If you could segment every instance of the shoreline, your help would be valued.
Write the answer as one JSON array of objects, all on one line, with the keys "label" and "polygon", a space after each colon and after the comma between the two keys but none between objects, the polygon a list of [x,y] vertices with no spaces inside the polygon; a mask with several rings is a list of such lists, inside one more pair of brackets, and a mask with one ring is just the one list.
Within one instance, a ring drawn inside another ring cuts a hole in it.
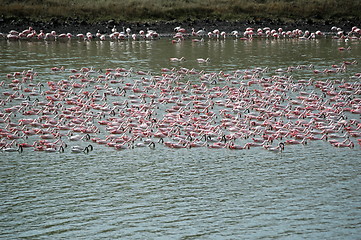
[{"label": "shoreline", "polygon": [[249,27],[256,29],[268,27],[272,29],[276,29],[281,28],[285,31],[291,31],[297,29],[304,31],[314,32],[318,30],[325,33],[330,32],[333,26],[340,28],[344,31],[350,31],[353,26],[361,27],[361,20],[352,21],[348,20],[322,21],[316,22],[312,20],[300,20],[289,22],[285,22],[278,20],[246,21],[205,20],[183,21],[165,21],[143,22],[121,22],[112,20],[94,23],[90,23],[83,21],[72,19],[66,21],[54,19],[47,22],[37,21],[32,21],[24,19],[6,19],[2,18],[0,21],[0,33],[7,34],[12,30],[20,32],[31,27],[38,32],[42,29],[45,33],[55,31],[57,34],[68,33],[75,35],[80,33],[85,34],[89,32],[95,35],[98,31],[102,34],[108,34],[112,33],[112,28],[115,26],[120,33],[126,28],[130,28],[132,33],[138,34],[141,30],[146,31],[149,29],[156,31],[158,34],[167,36],[175,33],[174,28],[179,27],[186,29],[185,34],[191,34],[193,27],[196,31],[203,29],[207,32],[217,29],[224,32],[229,33],[235,30],[242,32]]}]

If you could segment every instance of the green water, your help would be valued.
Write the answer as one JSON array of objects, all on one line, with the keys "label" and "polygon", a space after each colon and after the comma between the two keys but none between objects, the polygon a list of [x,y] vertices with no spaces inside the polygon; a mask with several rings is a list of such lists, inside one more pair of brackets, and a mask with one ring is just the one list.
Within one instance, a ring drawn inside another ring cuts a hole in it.
[{"label": "green water", "polygon": [[[0,238],[7,239],[358,239],[361,228],[360,149],[355,138],[351,138],[356,144],[354,149],[336,148],[324,141],[313,141],[306,145],[289,145],[280,155],[256,147],[248,150],[234,151],[227,149],[192,148],[188,149],[172,149],[157,143],[156,149],[139,148],[117,151],[107,146],[94,144],[94,150],[88,154],[73,154],[67,149],[62,153],[37,152],[27,148],[20,154],[16,152],[1,152],[0,179]],[[245,41],[229,39],[224,41],[207,40],[198,44],[189,40],[173,45],[168,38],[155,41],[93,42],[17,42],[0,41],[0,82],[5,82],[0,92],[11,91],[7,86],[11,81],[6,74],[32,69],[38,73],[34,82],[58,81],[70,78],[71,72],[52,72],[50,68],[62,66],[66,69],[95,68],[104,74],[107,68],[118,68],[133,69],[132,75],[124,81],[132,83],[142,78],[135,71],[150,72],[152,77],[162,75],[161,68],[180,70],[184,68],[211,73],[245,71],[257,68],[269,69],[266,76],[280,75],[274,70],[300,66],[315,67],[283,74],[298,79],[321,81],[344,79],[347,83],[360,81],[349,78],[360,71],[359,65],[351,65],[346,72],[335,74],[314,74],[313,70],[331,69],[333,64],[341,65],[345,61],[360,61],[361,51],[359,41],[348,42],[326,39],[310,41],[290,40],[261,40]],[[186,75],[182,81],[200,84],[198,76]],[[156,114],[160,118],[168,106],[160,103]],[[186,61],[173,63],[168,60],[172,57],[184,57]],[[208,63],[197,63],[196,58],[210,58]],[[341,46],[351,46],[351,51],[338,51]],[[123,101],[123,98],[109,97],[108,101]],[[305,88],[304,91],[320,93],[314,88]],[[347,116],[360,120],[360,115],[351,114]],[[7,123],[0,123],[3,130]],[[297,95],[289,92],[290,98]],[[212,111],[220,111],[221,106]],[[216,83],[222,86],[228,83]],[[11,107],[14,102],[5,106]]]}]

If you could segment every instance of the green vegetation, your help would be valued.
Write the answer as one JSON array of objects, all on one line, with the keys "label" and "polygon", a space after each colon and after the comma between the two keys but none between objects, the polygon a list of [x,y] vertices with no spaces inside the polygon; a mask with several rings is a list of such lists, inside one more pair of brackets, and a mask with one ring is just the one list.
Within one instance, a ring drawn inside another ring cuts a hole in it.
[{"label": "green vegetation", "polygon": [[361,0],[251,0],[91,0],[0,0],[0,15],[7,17],[26,18],[34,20],[57,18],[63,19],[70,18],[75,18],[89,22],[112,19],[120,21],[152,21],[163,20],[168,21],[177,20],[210,19],[231,20],[262,19],[264,18],[288,20],[305,19],[323,20],[332,19],[360,19]]}]

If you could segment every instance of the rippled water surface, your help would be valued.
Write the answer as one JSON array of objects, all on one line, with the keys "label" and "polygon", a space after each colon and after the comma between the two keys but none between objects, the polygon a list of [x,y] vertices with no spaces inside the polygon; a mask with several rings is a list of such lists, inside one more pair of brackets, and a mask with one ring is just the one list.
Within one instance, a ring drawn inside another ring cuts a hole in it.
[{"label": "rippled water surface", "polygon": [[[308,144],[287,146],[282,153],[273,153],[257,147],[246,150],[234,151],[225,148],[219,149],[199,148],[173,149],[157,143],[156,149],[138,148],[119,151],[99,144],[88,154],[73,154],[68,151],[49,153],[25,150],[21,153],[13,152],[1,152],[0,177],[0,238],[5,239],[359,239],[361,230],[361,180],[360,147],[357,143],[357,138],[352,138],[356,148],[335,148],[325,141],[314,141]],[[184,68],[216,73],[267,67],[272,71],[298,65],[312,66],[322,71],[334,64],[340,65],[343,61],[360,61],[361,49],[359,40],[347,42],[328,39],[309,41],[287,40],[264,40],[244,41],[228,39],[224,41],[208,40],[198,43],[187,40],[182,43],[171,44],[169,38],[155,41],[93,42],[14,42],[0,41],[0,81],[10,82],[6,74],[31,69],[38,72],[37,82],[57,81],[69,77],[69,73],[51,72],[50,68],[63,66],[67,69],[78,69],[91,66],[95,69],[122,68],[150,72],[154,75],[161,75],[161,68]],[[311,69],[292,73],[295,79],[316,78],[321,81],[348,79],[360,70],[359,65],[352,65],[347,72],[334,75],[314,75]],[[173,63],[169,62],[170,57],[185,57],[186,61]],[[201,64],[197,62],[196,58],[211,58],[210,62]],[[350,51],[337,51],[338,47],[352,46]],[[346,116],[360,120],[359,113]],[[133,75],[130,81],[141,77]],[[3,129],[6,123],[0,123]]]}]

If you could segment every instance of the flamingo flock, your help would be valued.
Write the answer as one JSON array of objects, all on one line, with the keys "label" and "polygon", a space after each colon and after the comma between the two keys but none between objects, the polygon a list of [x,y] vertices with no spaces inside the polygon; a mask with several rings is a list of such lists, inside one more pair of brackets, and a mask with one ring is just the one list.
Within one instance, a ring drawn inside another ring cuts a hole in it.
[{"label": "flamingo flock", "polygon": [[173,38],[172,43],[179,43],[186,39],[192,39],[192,41],[197,42],[204,41],[204,38],[213,39],[224,39],[228,37],[244,40],[251,40],[254,38],[281,39],[279,38],[305,39],[314,39],[328,35],[336,39],[344,39],[347,41],[351,39],[356,40],[361,39],[361,29],[356,26],[353,27],[349,30],[344,30],[341,28],[334,26],[331,28],[329,32],[322,32],[319,30],[313,32],[306,30],[297,29],[285,30],[280,27],[277,29],[272,29],[269,27],[265,27],[256,29],[252,27],[247,27],[244,31],[238,30],[234,30],[230,32],[220,31],[218,28],[208,32],[203,28],[197,31],[193,28],[188,30],[180,26],[174,28],[175,34],[166,33],[160,34],[156,30],[147,29],[146,31],[142,30],[136,33],[129,28],[123,27],[123,31],[118,31],[115,25],[110,32],[112,33],[103,33],[99,30],[95,33],[90,32],[73,34],[71,33],[58,33],[54,30],[46,33],[42,30],[35,30],[32,26],[22,31],[12,30],[7,33],[0,33],[0,39],[15,40],[30,40],[61,41],[75,39],[83,41],[87,41],[98,40],[102,41],[109,40],[113,41],[122,40],[151,40],[172,36]]},{"label": "flamingo flock", "polygon": [[[318,76],[313,66],[290,66],[285,70],[280,69],[258,68],[228,72],[207,72],[184,68],[163,68],[158,72],[146,72],[122,68],[110,68],[103,70],[85,67],[78,69],[66,69],[60,66],[49,69],[48,75],[60,75],[64,77],[61,81],[39,82],[37,72],[33,69],[10,73],[0,83],[0,152],[22,152],[27,151],[88,153],[102,146],[119,151],[144,147],[155,149],[161,147],[177,149],[202,148],[214,149],[245,150],[252,148],[258,148],[278,154],[295,145],[303,145],[307,147],[316,141],[328,142],[330,147],[343,148],[353,148],[357,145],[361,146],[361,124],[360,120],[361,108],[361,73],[357,73],[347,80],[335,80],[295,79],[285,72],[303,71]],[[337,74],[356,67],[358,63],[345,61],[329,69],[339,69],[334,71],[322,71],[322,74]]]}]

